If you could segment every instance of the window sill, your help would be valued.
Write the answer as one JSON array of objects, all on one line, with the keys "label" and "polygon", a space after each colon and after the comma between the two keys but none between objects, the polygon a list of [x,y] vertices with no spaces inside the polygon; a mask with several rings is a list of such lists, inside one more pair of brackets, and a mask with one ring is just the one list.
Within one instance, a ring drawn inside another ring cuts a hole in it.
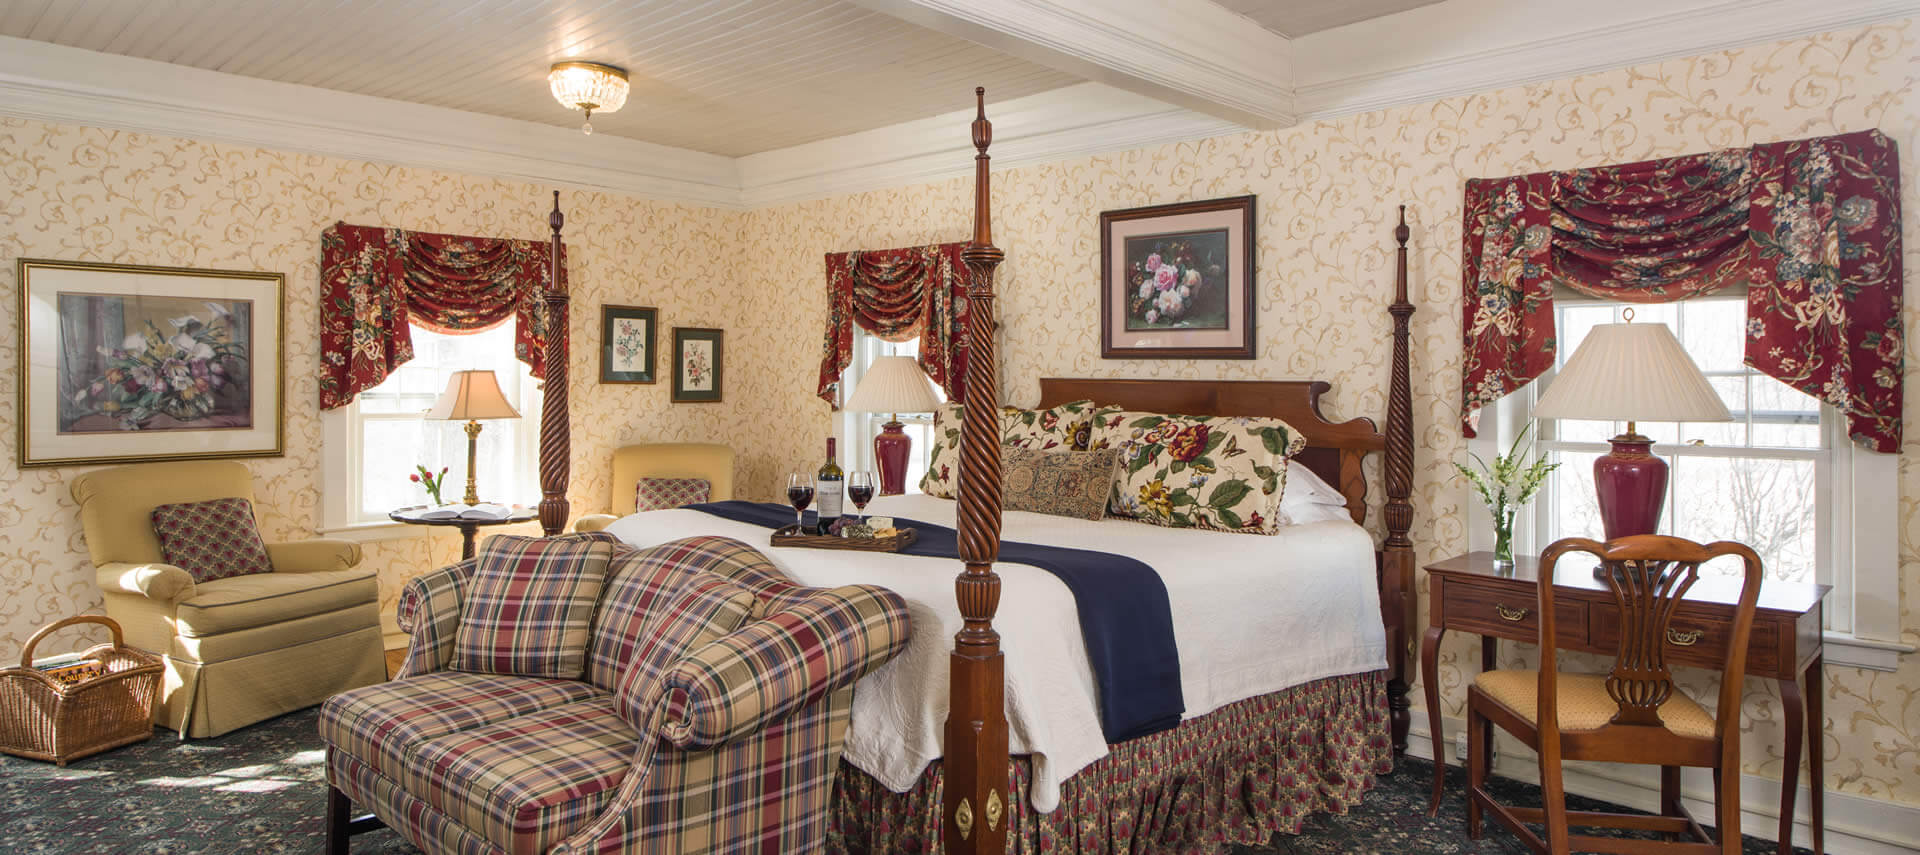
[{"label": "window sill", "polygon": [[1914,646],[1901,643],[1861,638],[1848,633],[1826,632],[1823,637],[1824,663],[1828,665],[1841,665],[1879,671],[1892,672],[1899,669],[1901,655],[1916,652]]},{"label": "window sill", "polygon": [[389,521],[370,521],[340,526],[321,528],[317,533],[322,537],[338,539],[361,543],[397,540],[424,537],[431,533],[432,527],[407,524]]}]

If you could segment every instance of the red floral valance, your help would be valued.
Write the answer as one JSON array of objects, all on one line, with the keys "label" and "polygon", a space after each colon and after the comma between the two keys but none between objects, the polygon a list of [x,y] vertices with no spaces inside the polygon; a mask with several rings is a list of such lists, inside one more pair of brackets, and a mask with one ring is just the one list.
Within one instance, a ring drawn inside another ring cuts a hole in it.
[{"label": "red floral valance", "polygon": [[1746,364],[1847,413],[1851,437],[1864,446],[1890,454],[1899,448],[1903,371],[1901,219],[1895,143],[1875,130],[1623,165],[1469,181],[1466,188],[1463,261],[1463,426],[1472,437],[1480,408],[1537,377],[1555,362],[1553,286],[1562,283],[1582,293],[1630,302],[1665,302],[1705,294],[1738,282],[1748,285]]},{"label": "red floral valance", "polygon": [[906,248],[826,254],[829,313],[817,394],[830,403],[836,403],[841,375],[851,362],[852,328],[856,324],[885,341],[902,341],[920,337],[918,362],[931,380],[943,389],[950,401],[963,398],[966,367],[966,288],[970,277],[960,255],[966,243],[948,243]]},{"label": "red floral valance", "polygon": [[[511,316],[516,320],[515,354],[537,377],[544,374],[545,316],[540,300],[548,281],[550,245],[543,241],[497,239],[426,233],[337,223],[322,233],[320,408],[333,409],[351,402],[360,391],[373,387],[413,356],[409,323],[453,334],[489,328]],[[565,260],[562,246],[561,287],[565,287]]]}]

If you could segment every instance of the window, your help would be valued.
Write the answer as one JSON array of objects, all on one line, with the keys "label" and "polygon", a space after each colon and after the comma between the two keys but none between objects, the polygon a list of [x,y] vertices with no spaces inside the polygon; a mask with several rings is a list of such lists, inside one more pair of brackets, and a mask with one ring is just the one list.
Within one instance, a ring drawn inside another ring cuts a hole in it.
[{"label": "window", "polygon": [[[1664,304],[1632,305],[1635,323],[1667,323],[1702,370],[1734,418],[1726,423],[1638,423],[1637,431],[1656,440],[1655,450],[1671,468],[1660,532],[1704,542],[1727,539],[1746,543],[1761,555],[1768,579],[1833,585],[1826,611],[1830,658],[1875,667],[1892,664],[1896,645],[1879,645],[1870,639],[1897,640],[1897,544],[1894,536],[1897,493],[1894,457],[1859,449],[1847,436],[1844,416],[1814,399],[1743,364],[1746,300],[1742,291]],[[1545,545],[1565,536],[1603,537],[1592,478],[1593,460],[1609,451],[1608,438],[1625,431],[1625,422],[1540,420],[1537,449],[1560,464],[1516,525],[1517,549],[1536,555]],[[1622,322],[1628,306],[1559,289],[1555,295],[1558,370],[1595,325]],[[1552,370],[1495,408],[1496,430],[1473,441],[1476,453],[1505,448],[1555,375]],[[1738,573],[1738,564],[1730,558],[1704,565],[1703,573]],[[1852,658],[1844,648],[1849,641],[1859,644]]]},{"label": "window", "polygon": [[[846,470],[867,469],[878,475],[878,467],[873,455],[872,441],[893,414],[881,413],[859,413],[842,410],[835,414],[835,431],[839,439],[841,464]],[[879,356],[918,356],[918,339],[896,343],[883,341],[856,325],[854,329],[852,359],[842,379],[841,401],[850,399],[866,366]],[[912,441],[905,482],[908,493],[919,493],[918,484],[925,472],[933,440],[933,413],[900,413],[898,417]],[[944,390],[931,383],[937,400],[946,401]]]},{"label": "window", "polygon": [[[521,412],[523,418],[484,421],[477,445],[478,485],[482,500],[528,505],[538,500],[537,461],[539,393],[526,365],[514,358],[514,326],[509,322],[470,335],[445,335],[414,326],[411,331],[415,356],[377,386],[362,392],[352,404],[324,414],[326,475],[323,480],[325,530],[336,532],[385,528],[390,510],[427,501],[425,490],[408,479],[418,465],[448,469],[442,499],[451,502],[463,498],[467,478],[465,422],[428,420],[424,417],[443,391],[453,370],[493,369],[507,399]],[[423,529],[389,531],[390,536],[418,535]]]}]

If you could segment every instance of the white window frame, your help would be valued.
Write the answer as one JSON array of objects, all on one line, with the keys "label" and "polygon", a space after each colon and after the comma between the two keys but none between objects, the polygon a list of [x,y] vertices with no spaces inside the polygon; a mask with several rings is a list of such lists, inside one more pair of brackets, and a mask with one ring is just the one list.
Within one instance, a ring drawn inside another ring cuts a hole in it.
[{"label": "white window frame", "polygon": [[[878,475],[878,466],[873,454],[872,443],[892,414],[851,412],[843,408],[835,411],[833,431],[839,442],[841,464],[846,470],[867,469]],[[843,373],[839,390],[839,399],[842,404],[851,398],[867,367],[880,356],[917,354],[917,339],[899,343],[887,342],[854,325],[850,364]],[[905,489],[907,494],[919,494],[918,478],[911,476],[915,462],[923,471],[931,451],[931,443],[916,439],[910,452],[916,459],[911,461]],[[896,415],[903,424],[925,426],[930,438],[933,413],[901,413]],[[944,401],[944,392],[935,386],[935,394]]]},{"label": "white window frame", "polygon": [[[1899,586],[1898,456],[1863,449],[1846,435],[1844,420],[1836,411],[1822,405],[1822,426],[1828,433],[1826,451],[1832,455],[1815,488],[1822,500],[1816,504],[1816,526],[1846,535],[1829,539],[1817,562],[1819,582],[1834,586],[1826,601],[1825,662],[1890,672],[1899,669],[1899,657],[1916,649],[1900,641]],[[1486,460],[1504,452],[1529,419],[1553,371],[1484,409],[1477,437],[1468,440],[1468,451]],[[1546,545],[1545,495],[1538,495],[1515,514],[1515,551],[1536,556]],[[1462,505],[1466,508],[1469,550],[1492,551],[1493,527],[1490,513],[1464,483],[1459,486]],[[1688,455],[1688,446],[1668,442],[1658,447],[1662,454]],[[1590,450],[1606,452],[1605,443],[1593,443]],[[1752,456],[1767,457],[1767,450],[1758,448]]]},{"label": "white window frame", "polygon": [[[354,401],[336,409],[322,411],[322,517],[320,535],[359,542],[372,542],[424,537],[434,533],[432,527],[359,517],[362,495],[359,473],[363,472],[362,441],[365,421],[413,419],[418,416],[404,413],[366,414],[357,395]],[[514,449],[520,481],[537,485],[538,429],[531,428],[518,431]],[[525,421],[539,419],[541,394],[535,381],[518,383],[523,394],[511,400]],[[456,497],[465,491],[465,459],[444,462],[449,467],[447,495]]]}]

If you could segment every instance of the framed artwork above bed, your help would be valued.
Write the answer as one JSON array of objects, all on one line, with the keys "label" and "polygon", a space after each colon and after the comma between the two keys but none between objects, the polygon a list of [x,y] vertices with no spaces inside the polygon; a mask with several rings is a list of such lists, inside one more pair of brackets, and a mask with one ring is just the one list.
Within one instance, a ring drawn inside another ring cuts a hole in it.
[{"label": "framed artwork above bed", "polygon": [[602,343],[600,365],[600,382],[604,384],[651,384],[656,382],[656,352],[657,310],[652,307],[602,305]]},{"label": "framed artwork above bed", "polygon": [[718,329],[675,327],[673,333],[675,359],[671,400],[675,402],[718,402],[722,401],[724,373],[723,331]]},{"label": "framed artwork above bed", "polygon": [[1174,358],[1254,359],[1254,326],[1255,196],[1246,196],[1108,211],[1101,213],[1101,307],[1102,357],[1110,359]]}]

